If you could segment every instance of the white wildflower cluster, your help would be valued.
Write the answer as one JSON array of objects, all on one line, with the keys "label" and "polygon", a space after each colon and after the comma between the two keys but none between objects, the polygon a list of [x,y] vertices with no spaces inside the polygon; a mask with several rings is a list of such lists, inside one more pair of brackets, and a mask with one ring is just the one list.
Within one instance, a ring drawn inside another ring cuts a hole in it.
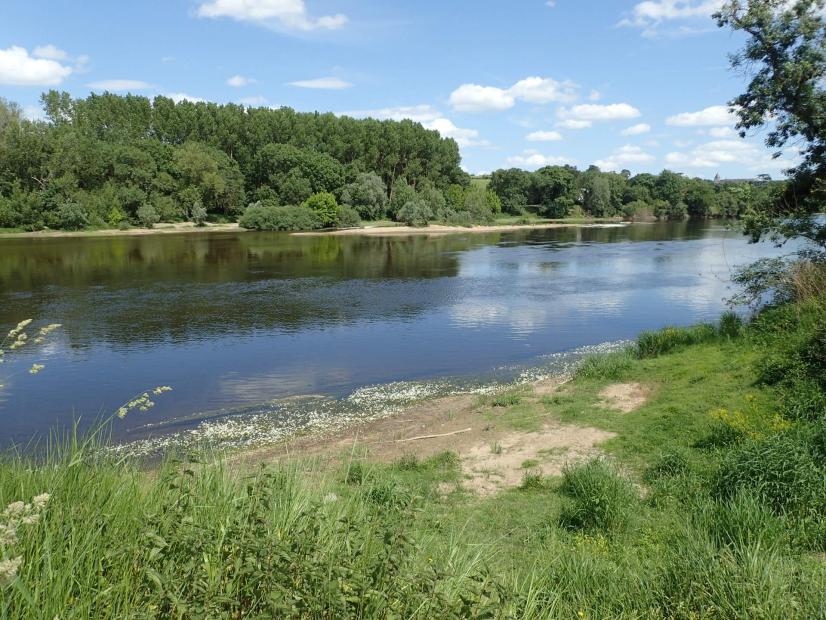
[{"label": "white wildflower cluster", "polygon": [[[32,498],[31,502],[16,501],[9,504],[0,515],[0,548],[5,556],[8,548],[14,546],[18,541],[18,532],[22,527],[35,525],[40,519],[50,499],[50,495],[45,492]],[[0,560],[0,586],[6,586],[13,582],[22,564],[22,556]]]},{"label": "white wildflower cluster", "polygon": [[155,402],[152,400],[152,396],[158,396],[173,389],[168,386],[159,386],[143,393],[139,395],[135,398],[118,408],[116,412],[117,416],[122,419],[126,417],[130,411],[137,410],[145,412],[155,406]]}]

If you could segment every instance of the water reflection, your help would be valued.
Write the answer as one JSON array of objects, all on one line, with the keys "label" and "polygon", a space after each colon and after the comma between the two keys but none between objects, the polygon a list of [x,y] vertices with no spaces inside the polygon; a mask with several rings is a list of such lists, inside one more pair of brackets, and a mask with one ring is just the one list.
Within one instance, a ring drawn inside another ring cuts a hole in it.
[{"label": "water reflection", "polygon": [[275,233],[227,233],[133,237],[0,240],[0,330],[28,317],[63,323],[64,329],[49,355],[47,371],[36,377],[16,376],[0,402],[0,438],[20,440],[79,414],[89,417],[115,408],[125,399],[151,385],[170,384],[176,388],[151,414],[155,421],[305,393],[344,394],[362,385],[400,380],[488,372],[491,368],[589,344],[633,337],[639,330],[714,318],[722,309],[731,267],[775,251],[767,245],[754,246],[719,224],[684,222],[609,228],[563,229],[424,237],[296,237]]}]

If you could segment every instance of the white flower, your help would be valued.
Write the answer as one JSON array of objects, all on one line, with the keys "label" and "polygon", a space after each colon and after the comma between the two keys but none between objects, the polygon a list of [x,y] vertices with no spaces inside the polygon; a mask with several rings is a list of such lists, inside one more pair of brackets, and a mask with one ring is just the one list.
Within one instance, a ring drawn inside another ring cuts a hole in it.
[{"label": "white flower", "polygon": [[13,582],[22,563],[22,557],[18,557],[12,559],[0,561],[0,586],[6,586]]}]

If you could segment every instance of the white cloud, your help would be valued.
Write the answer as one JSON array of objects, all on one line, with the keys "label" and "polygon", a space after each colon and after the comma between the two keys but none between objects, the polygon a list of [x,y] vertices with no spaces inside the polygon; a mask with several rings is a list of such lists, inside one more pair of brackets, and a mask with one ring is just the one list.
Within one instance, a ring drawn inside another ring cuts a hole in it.
[{"label": "white cloud", "polygon": [[712,137],[721,139],[728,138],[733,138],[738,136],[737,131],[730,127],[713,127],[708,130],[708,135]]},{"label": "white cloud", "polygon": [[679,151],[671,152],[666,155],[666,161],[669,165],[690,168],[716,168],[727,165],[735,165],[744,167],[756,173],[771,171],[782,171],[795,165],[799,152],[793,148],[787,149],[780,158],[774,159],[764,147],[741,140],[716,140],[701,144],[689,151]]},{"label": "white cloud", "polygon": [[651,131],[651,125],[644,123],[640,123],[629,127],[621,131],[621,135],[626,136],[630,136],[639,135],[647,133]]},{"label": "white cloud", "polygon": [[95,90],[115,92],[142,90],[153,88],[153,85],[143,81],[126,79],[112,79],[110,80],[103,80],[90,83],[87,86]]},{"label": "white cloud", "polygon": [[[724,0],[648,0],[636,4],[628,17],[622,20],[619,25],[637,27],[642,29],[645,36],[654,36],[658,35],[658,29],[663,23],[672,21],[708,18],[723,5]],[[690,34],[704,31],[684,26],[676,31],[677,34]]]},{"label": "white cloud", "polygon": [[336,77],[323,77],[321,78],[295,81],[288,83],[289,85],[302,88],[326,90],[340,90],[349,88],[353,86],[351,83]]},{"label": "white cloud", "polygon": [[440,117],[428,122],[422,124],[427,129],[438,131],[442,137],[451,138],[455,140],[460,147],[486,146],[489,142],[482,140],[478,140],[479,130],[462,128],[456,127],[452,121],[444,117]]},{"label": "white cloud", "polygon": [[240,75],[235,75],[227,79],[226,83],[230,86],[235,87],[243,87],[248,85],[257,83],[258,82],[254,79]]},{"label": "white cloud", "polygon": [[598,160],[594,163],[603,170],[610,171],[620,170],[624,166],[628,164],[637,164],[648,163],[656,159],[651,155],[643,151],[640,147],[632,145],[624,145],[613,152],[607,159],[602,160]]},{"label": "white cloud", "polygon": [[35,47],[32,53],[34,57],[53,60],[68,60],[69,56],[67,52],[49,43],[48,45]]},{"label": "white cloud", "polygon": [[696,112],[685,112],[667,118],[666,123],[672,126],[692,127],[703,126],[729,126],[734,124],[736,120],[734,116],[729,111],[727,106],[718,105],[716,106],[711,106]]},{"label": "white cloud", "polygon": [[304,0],[210,0],[199,5],[196,11],[197,16],[208,18],[229,18],[239,21],[245,21],[274,26],[282,29],[298,31],[331,30],[340,28],[348,22],[347,17],[342,14],[314,18],[309,16],[306,7]]},{"label": "white cloud", "polygon": [[188,94],[181,92],[165,93],[164,96],[171,99],[176,103],[179,103],[183,101],[188,101],[194,103],[205,102],[206,100],[202,98],[192,96]]},{"label": "white cloud", "polygon": [[374,118],[380,120],[399,120],[408,119],[415,122],[424,123],[432,122],[442,116],[440,112],[430,105],[422,104],[423,105],[390,107],[368,110],[349,111],[341,114],[357,118]]},{"label": "white cloud", "polygon": [[0,49],[0,84],[7,85],[34,86],[51,86],[58,85],[73,72],[73,68],[66,66],[55,60],[30,56],[26,49],[18,46],[13,46],[7,49]]},{"label": "white cloud", "polygon": [[531,103],[544,104],[555,102],[569,102],[575,100],[577,87],[574,83],[569,81],[559,82],[550,78],[543,78],[533,76],[519,81],[510,88],[508,92],[514,97]]},{"label": "white cloud", "polygon": [[534,169],[546,166],[557,165],[562,165],[574,163],[569,158],[562,156],[545,155],[535,150],[526,150],[520,155],[512,156],[507,159],[507,163],[512,166],[520,167],[528,169]]},{"label": "white cloud", "polygon": [[597,101],[601,99],[601,95],[600,91],[593,89],[590,93],[588,99],[593,102]]},{"label": "white cloud", "polygon": [[508,89],[474,84],[463,84],[451,93],[449,100],[451,105],[456,111],[469,112],[499,111],[508,109],[514,106],[517,100],[538,104],[547,104],[553,102],[570,102],[576,99],[578,86],[570,81],[560,82],[551,78],[532,76],[518,81]]},{"label": "white cloud", "polygon": [[250,107],[262,107],[267,105],[267,99],[264,97],[259,95],[255,96],[246,97],[238,99],[238,103]]},{"label": "white cloud", "polygon": [[632,119],[640,116],[640,111],[636,108],[626,103],[604,105],[598,104],[582,104],[574,106],[568,109],[561,107],[557,114],[564,119],[570,119],[586,121],[608,121],[615,120]]},{"label": "white cloud", "polygon": [[479,135],[478,130],[458,127],[449,119],[444,117],[440,111],[430,105],[422,104],[421,105],[392,107],[371,110],[349,111],[342,114],[344,115],[359,118],[374,118],[380,120],[409,120],[420,123],[427,129],[438,131],[444,137],[454,139],[460,147],[485,146],[489,144],[487,141],[478,139]]},{"label": "white cloud", "polygon": [[588,120],[566,119],[556,123],[556,126],[567,129],[577,130],[584,129],[592,127],[592,121]]},{"label": "white cloud", "polygon": [[511,108],[515,103],[514,97],[506,90],[494,87],[487,87],[474,84],[463,84],[451,93],[448,101],[454,110],[462,112],[478,112],[503,110]]},{"label": "white cloud", "polygon": [[529,141],[558,141],[563,139],[563,137],[559,132],[555,131],[535,131],[529,134],[525,137]]}]

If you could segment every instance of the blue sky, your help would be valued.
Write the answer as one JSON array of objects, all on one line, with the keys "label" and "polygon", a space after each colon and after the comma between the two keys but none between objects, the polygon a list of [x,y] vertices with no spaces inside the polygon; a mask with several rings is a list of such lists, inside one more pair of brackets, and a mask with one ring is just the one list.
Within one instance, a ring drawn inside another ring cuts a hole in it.
[{"label": "blue sky", "polygon": [[717,28],[709,16],[721,0],[484,0],[470,1],[284,0],[142,0],[134,3],[105,0],[6,0],[0,8],[0,95],[22,105],[35,116],[40,92],[53,87],[80,96],[103,90],[294,108],[385,118],[410,117],[459,141],[465,169],[473,174],[513,166],[529,168],[558,163],[655,173],[665,167],[695,176],[751,177],[764,172],[778,178],[794,153],[773,161],[759,134],[740,140],[724,105],[744,88],[745,79],[728,68],[727,54],[741,46],[742,38]]}]

